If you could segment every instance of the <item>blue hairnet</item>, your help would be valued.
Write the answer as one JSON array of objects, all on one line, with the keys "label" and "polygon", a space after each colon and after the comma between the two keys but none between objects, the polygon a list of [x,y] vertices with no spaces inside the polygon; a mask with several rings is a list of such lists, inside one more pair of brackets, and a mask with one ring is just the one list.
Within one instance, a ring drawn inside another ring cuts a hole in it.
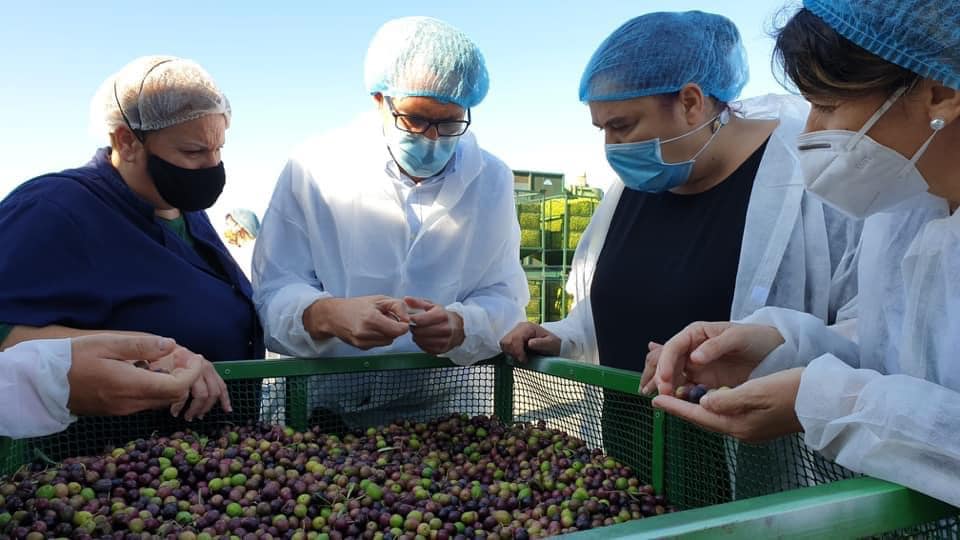
[{"label": "blue hairnet", "polygon": [[690,82],[698,84],[705,93],[723,102],[729,102],[737,98],[748,79],[748,67],[746,55],[738,30],[730,20],[722,16],[696,11],[651,13],[631,19],[607,37],[589,61],[580,81],[579,95],[580,101],[617,101],[652,95],[674,93]]},{"label": "blue hairnet", "polygon": [[260,229],[260,222],[256,215],[253,211],[246,209],[235,209],[230,211],[229,216],[239,225],[249,233],[251,237],[256,238]]},{"label": "blue hairnet", "polygon": [[873,54],[920,75],[940,82],[955,89],[960,89],[960,0],[804,0],[804,6],[844,37]]},{"label": "blue hairnet", "polygon": [[370,94],[380,93],[395,97],[423,96],[469,108],[478,105],[486,96],[489,85],[489,78],[484,59],[477,46],[461,31],[442,21],[425,17],[407,17],[390,21],[378,30],[368,49],[365,64],[365,82]]}]

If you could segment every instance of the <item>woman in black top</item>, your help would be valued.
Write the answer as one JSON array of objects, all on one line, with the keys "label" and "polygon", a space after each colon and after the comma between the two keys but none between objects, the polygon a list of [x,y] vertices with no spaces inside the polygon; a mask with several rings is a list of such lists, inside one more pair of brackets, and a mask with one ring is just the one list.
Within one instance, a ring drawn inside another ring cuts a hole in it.
[{"label": "woman in black top", "polygon": [[541,326],[522,322],[502,340],[503,351],[523,361],[528,354],[558,355],[612,367],[643,371],[649,344],[654,347],[709,312],[737,320],[768,304],[810,313],[832,325],[856,292],[855,256],[860,223],[848,220],[804,194],[794,142],[802,129],[809,108],[799,97],[768,96],[731,105],[746,82],[746,58],[736,27],[725,17],[699,12],[647,14],[627,22],[604,41],[589,63],[581,80],[580,99],[589,105],[593,124],[604,132],[608,160],[620,179],[611,186],[576,251],[568,288],[576,303],[567,318]]}]

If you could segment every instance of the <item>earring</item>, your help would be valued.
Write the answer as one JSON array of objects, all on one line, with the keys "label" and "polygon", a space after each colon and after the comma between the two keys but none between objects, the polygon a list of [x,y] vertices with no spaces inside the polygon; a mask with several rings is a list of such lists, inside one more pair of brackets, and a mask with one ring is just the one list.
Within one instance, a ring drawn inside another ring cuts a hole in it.
[{"label": "earring", "polygon": [[942,118],[935,118],[930,122],[930,126],[933,131],[939,131],[945,127],[945,120]]}]

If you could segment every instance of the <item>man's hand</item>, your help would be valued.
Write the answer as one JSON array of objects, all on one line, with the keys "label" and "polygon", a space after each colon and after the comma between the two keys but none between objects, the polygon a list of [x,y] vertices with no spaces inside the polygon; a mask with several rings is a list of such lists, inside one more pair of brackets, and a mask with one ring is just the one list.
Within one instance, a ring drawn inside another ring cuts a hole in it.
[{"label": "man's hand", "polygon": [[673,415],[678,416],[712,431],[727,434],[747,442],[763,442],[789,434],[804,431],[795,413],[795,405],[803,371],[802,367],[751,380],[734,389],[724,389],[712,391],[702,398],[699,405],[678,399],[672,396],[661,395],[654,398],[653,405]]},{"label": "man's hand", "polygon": [[385,296],[379,295],[353,298],[325,298],[317,301],[304,311],[303,324],[308,333],[316,340],[321,340],[336,337],[346,343],[363,350],[392,344],[394,340],[408,332],[410,319],[403,301]]},{"label": "man's hand", "polygon": [[460,315],[423,299],[407,297],[403,300],[407,307],[416,311],[422,311],[409,317],[411,324],[410,329],[412,333],[414,342],[425,352],[435,355],[444,354],[461,345],[465,341],[464,322]]},{"label": "man's hand", "polygon": [[[72,361],[68,376],[70,387],[68,407],[74,415],[127,415],[146,410],[168,407],[178,402],[186,400],[191,388],[201,377],[205,362],[202,357],[176,345],[173,340],[153,336],[147,337],[98,334],[71,339]],[[131,361],[141,360],[156,364],[170,373],[159,373],[135,367]]]},{"label": "man's hand", "polygon": [[502,351],[520,362],[526,362],[528,358],[528,351],[548,356],[559,356],[561,349],[561,342],[560,338],[536,324],[528,322],[522,322],[501,339],[500,343]]}]

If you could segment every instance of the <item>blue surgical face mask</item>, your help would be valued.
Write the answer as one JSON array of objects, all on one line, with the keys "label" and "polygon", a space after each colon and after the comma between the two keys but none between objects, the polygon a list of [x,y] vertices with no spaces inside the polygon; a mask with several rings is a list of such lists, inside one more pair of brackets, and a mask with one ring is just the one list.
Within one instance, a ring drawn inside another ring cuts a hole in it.
[{"label": "blue surgical face mask", "polygon": [[385,135],[388,147],[395,161],[409,176],[419,178],[426,178],[434,176],[440,172],[451,159],[456,149],[460,137],[441,137],[433,140],[424,135],[411,133],[393,128],[385,128]]},{"label": "blue surgical face mask", "polygon": [[[720,128],[729,121],[729,114],[726,110],[712,120],[680,136],[665,140],[655,139],[632,143],[605,145],[606,156],[610,165],[618,175],[626,187],[635,190],[654,193],[664,192],[684,184],[689,178],[695,161],[710,144],[716,136]],[[700,150],[689,160],[676,163],[665,163],[662,157],[661,145],[685,138],[709,126],[713,126],[713,134]]]}]

